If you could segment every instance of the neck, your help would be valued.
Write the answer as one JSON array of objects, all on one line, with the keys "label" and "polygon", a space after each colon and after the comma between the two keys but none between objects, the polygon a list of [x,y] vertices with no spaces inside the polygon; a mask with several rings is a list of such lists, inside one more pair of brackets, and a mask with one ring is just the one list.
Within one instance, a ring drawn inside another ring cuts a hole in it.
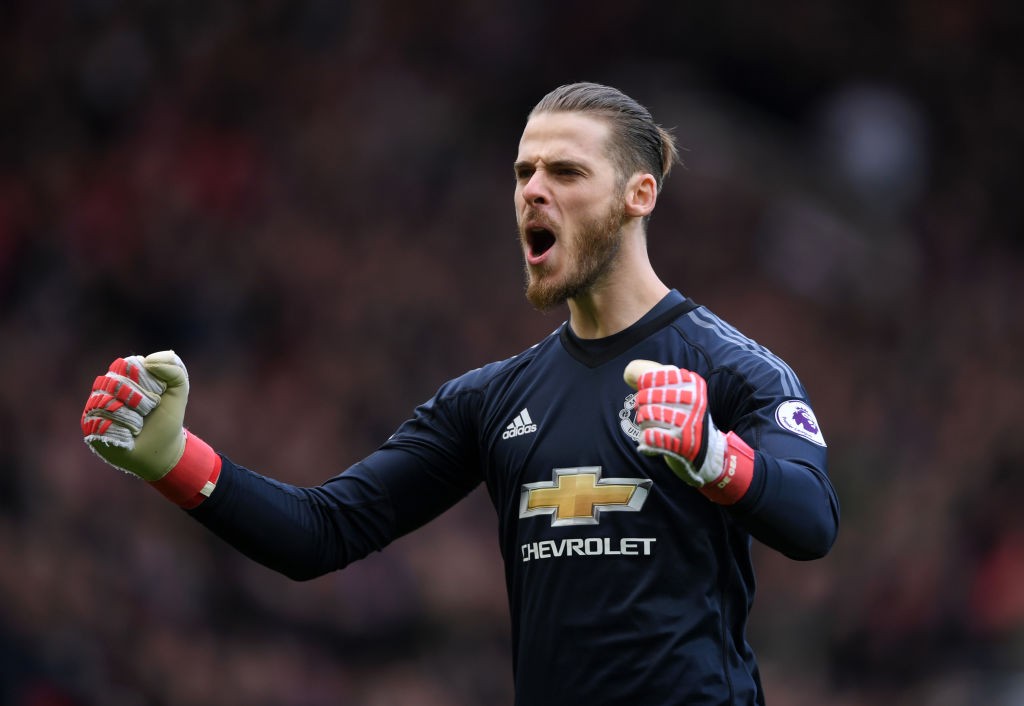
[{"label": "neck", "polygon": [[643,237],[627,239],[615,265],[597,284],[585,293],[568,301],[571,330],[581,339],[594,339],[606,337],[624,330],[635,323],[649,311],[668,293],[669,289],[654,272],[647,255],[645,243]]}]

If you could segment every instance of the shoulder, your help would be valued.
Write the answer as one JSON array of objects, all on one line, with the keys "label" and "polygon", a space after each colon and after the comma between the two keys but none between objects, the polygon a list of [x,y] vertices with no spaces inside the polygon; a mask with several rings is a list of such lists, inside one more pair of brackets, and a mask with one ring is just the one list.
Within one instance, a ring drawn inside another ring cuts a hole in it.
[{"label": "shoulder", "polygon": [[490,363],[468,371],[446,382],[437,392],[435,399],[450,399],[472,395],[485,396],[513,382],[540,359],[557,341],[560,327],[531,347],[511,357]]},{"label": "shoulder", "polygon": [[432,396],[416,408],[413,414],[388,441],[388,446],[396,448],[414,446],[421,455],[424,446],[449,450],[478,438],[480,425],[492,416],[493,409],[500,405],[505,394],[524,379],[525,372],[550,342],[551,336],[517,355],[470,370],[442,384]]},{"label": "shoulder", "polygon": [[779,396],[799,398],[804,396],[804,390],[795,372],[785,361],[765,346],[745,334],[706,307],[700,306],[678,318],[674,323],[677,330],[702,356],[706,368],[703,372],[706,377],[720,376],[737,384],[770,391]]}]

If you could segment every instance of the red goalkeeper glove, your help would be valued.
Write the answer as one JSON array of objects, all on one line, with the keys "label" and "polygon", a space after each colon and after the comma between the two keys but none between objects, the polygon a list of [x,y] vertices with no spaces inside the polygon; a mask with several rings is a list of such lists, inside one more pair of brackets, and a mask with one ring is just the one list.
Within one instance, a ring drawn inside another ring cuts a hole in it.
[{"label": "red goalkeeper glove", "polygon": [[715,425],[707,408],[707,383],[699,374],[671,365],[665,365],[645,360],[633,360],[625,369],[624,380],[636,390],[636,422],[643,432],[637,450],[646,455],[661,455],[675,474],[716,503],[728,505],[737,502],[747,492],[753,475],[754,451],[734,432],[723,433]]},{"label": "red goalkeeper glove", "polygon": [[96,378],[81,417],[81,426],[85,441],[91,450],[110,465],[146,480],[164,495],[182,507],[193,508],[211,494],[220,474],[221,458],[203,441],[184,429],[183,423],[189,388],[188,376],[184,364],[172,350],[142,356],[115,359],[105,374]]}]

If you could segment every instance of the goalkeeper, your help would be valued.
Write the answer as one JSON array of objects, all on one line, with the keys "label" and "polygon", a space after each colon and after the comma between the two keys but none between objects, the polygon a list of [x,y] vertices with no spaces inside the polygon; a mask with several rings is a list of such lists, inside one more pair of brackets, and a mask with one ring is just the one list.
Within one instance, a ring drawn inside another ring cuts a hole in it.
[{"label": "goalkeeper", "polygon": [[789,365],[662,281],[646,253],[647,226],[664,180],[677,158],[674,142],[643,106],[613,88],[583,82],[560,87],[543,98],[528,116],[516,159],[514,200],[526,273],[526,296],[541,311],[567,303],[568,321],[521,355],[473,370],[442,385],[378,450],[317,487],[296,487],[236,464],[184,426],[189,383],[184,363],[171,351],[118,359],[94,384],[81,419],[85,441],[104,461],[140,477],[250,558],[300,581],[342,568],[432,520],[483,482],[495,507],[511,612],[516,704],[763,705],[757,660],[745,632],[755,586],[751,538],[799,561],[820,558],[830,550],[838,530],[839,504],[826,471],[826,445],[804,388]]}]

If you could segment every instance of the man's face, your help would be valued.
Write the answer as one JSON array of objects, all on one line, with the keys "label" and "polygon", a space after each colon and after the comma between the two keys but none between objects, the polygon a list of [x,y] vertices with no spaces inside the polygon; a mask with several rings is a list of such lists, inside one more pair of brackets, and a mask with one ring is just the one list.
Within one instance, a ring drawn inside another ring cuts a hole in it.
[{"label": "man's face", "polygon": [[515,166],[516,180],[515,205],[521,243],[524,251],[528,299],[538,309],[545,310],[591,290],[612,267],[621,242],[624,213],[623,188],[607,152],[610,127],[602,120],[578,113],[540,113],[529,120],[522,136]]}]

